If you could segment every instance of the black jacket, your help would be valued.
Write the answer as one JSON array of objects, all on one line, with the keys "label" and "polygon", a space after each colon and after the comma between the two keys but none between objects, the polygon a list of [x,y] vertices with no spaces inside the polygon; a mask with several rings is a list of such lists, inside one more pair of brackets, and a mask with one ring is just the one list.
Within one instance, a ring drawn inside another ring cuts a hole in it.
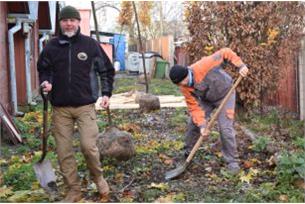
[{"label": "black jacket", "polygon": [[87,36],[82,35],[78,29],[77,34],[71,38],[61,35],[50,40],[40,55],[37,65],[40,83],[46,80],[52,84],[52,88],[50,100],[53,106],[80,106],[95,103],[99,95],[98,92],[99,87],[97,77],[97,72],[100,76],[102,88],[101,91],[102,96],[106,95],[110,97],[113,89],[114,73],[114,69],[109,59],[97,41]]}]

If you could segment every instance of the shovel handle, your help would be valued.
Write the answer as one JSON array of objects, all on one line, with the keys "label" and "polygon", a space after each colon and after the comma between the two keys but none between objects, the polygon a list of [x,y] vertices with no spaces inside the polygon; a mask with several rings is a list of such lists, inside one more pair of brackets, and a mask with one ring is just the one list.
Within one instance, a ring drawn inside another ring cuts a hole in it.
[{"label": "shovel handle", "polygon": [[44,159],[46,155],[47,151],[47,130],[48,110],[48,96],[49,96],[48,92],[42,90],[46,87],[42,86],[40,87],[40,91],[43,101],[43,125],[42,142],[42,155],[39,161],[37,162],[41,163]]},{"label": "shovel handle", "polygon": [[112,122],[110,110],[109,105],[106,109],[108,120],[108,126],[111,127],[112,126]]},{"label": "shovel handle", "polygon": [[239,84],[243,77],[240,75],[229,91],[224,98],[214,114],[213,115],[211,119],[208,123],[207,127],[205,129],[204,134],[199,137],[196,143],[190,153],[186,160],[187,163],[191,163],[190,162],[201,145],[207,134],[214,124],[220,112],[223,107],[227,102],[233,92]]}]

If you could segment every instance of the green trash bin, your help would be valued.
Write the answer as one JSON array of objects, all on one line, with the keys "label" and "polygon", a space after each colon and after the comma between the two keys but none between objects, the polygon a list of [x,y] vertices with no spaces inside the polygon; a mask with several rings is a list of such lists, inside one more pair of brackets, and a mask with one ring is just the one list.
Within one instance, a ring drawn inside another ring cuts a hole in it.
[{"label": "green trash bin", "polygon": [[156,65],[155,78],[159,78],[161,79],[165,78],[165,75],[166,67],[169,63],[166,61],[163,60],[161,61],[162,60],[158,61],[157,60]]}]

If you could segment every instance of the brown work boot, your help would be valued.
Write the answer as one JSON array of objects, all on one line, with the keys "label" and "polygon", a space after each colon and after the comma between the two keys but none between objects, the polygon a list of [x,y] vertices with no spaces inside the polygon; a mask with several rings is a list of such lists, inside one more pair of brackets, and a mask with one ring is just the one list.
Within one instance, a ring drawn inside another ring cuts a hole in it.
[{"label": "brown work boot", "polygon": [[110,190],[109,189],[108,183],[107,182],[103,177],[102,175],[96,182],[95,181],[99,194],[102,196],[108,196]]},{"label": "brown work boot", "polygon": [[80,190],[70,190],[66,195],[66,197],[62,200],[59,202],[64,203],[72,203],[80,201],[82,198],[82,194]]}]

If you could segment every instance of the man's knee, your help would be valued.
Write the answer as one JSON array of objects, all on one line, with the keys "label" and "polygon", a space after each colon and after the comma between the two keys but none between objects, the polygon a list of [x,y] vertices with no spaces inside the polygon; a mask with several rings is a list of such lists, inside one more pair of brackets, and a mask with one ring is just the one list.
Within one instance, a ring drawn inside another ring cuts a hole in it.
[{"label": "man's knee", "polygon": [[228,139],[235,138],[235,131],[233,127],[222,127],[221,129],[221,133],[226,140],[226,138]]},{"label": "man's knee", "polygon": [[87,142],[83,142],[81,145],[81,150],[84,155],[87,156],[95,155],[98,150],[97,146],[95,145],[97,144]]}]

